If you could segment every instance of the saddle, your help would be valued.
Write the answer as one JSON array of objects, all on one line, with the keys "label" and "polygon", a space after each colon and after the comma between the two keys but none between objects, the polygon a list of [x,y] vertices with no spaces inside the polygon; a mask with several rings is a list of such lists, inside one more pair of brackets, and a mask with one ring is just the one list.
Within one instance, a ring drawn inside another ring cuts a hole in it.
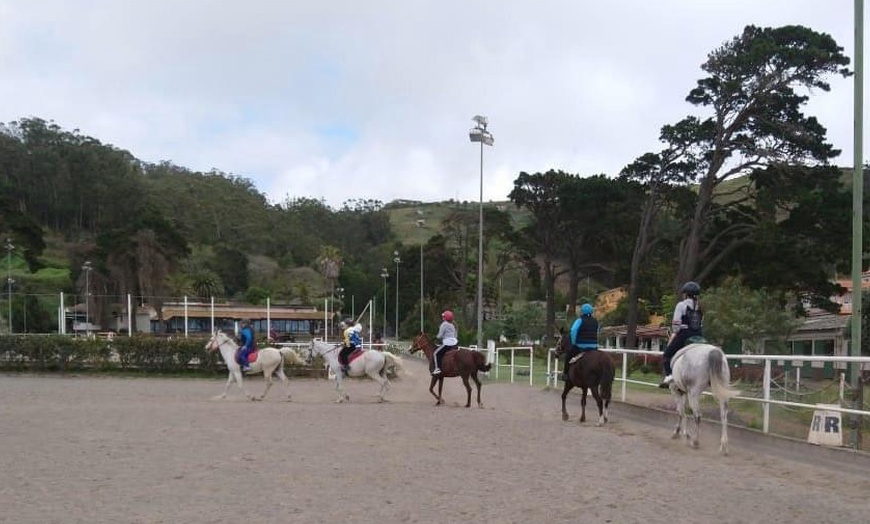
[{"label": "saddle", "polygon": [[[254,350],[247,355],[247,364],[255,363],[258,357],[259,350]],[[236,351],[235,360],[240,363],[240,355],[241,349]]]},{"label": "saddle", "polygon": [[593,351],[597,351],[597,349],[592,350],[584,351],[583,351],[579,353],[570,359],[568,362],[569,365],[579,361],[588,353],[590,353]]},{"label": "saddle", "polygon": [[[451,346],[445,346],[442,353],[441,358],[441,367],[442,371],[444,371],[452,366],[454,360],[453,355],[459,348],[458,344]],[[429,366],[430,372],[434,370],[435,361],[433,356]]]},{"label": "saddle", "polygon": [[346,365],[350,365],[353,361],[362,356],[365,351],[364,349],[360,348],[356,348],[347,356],[347,360]]}]

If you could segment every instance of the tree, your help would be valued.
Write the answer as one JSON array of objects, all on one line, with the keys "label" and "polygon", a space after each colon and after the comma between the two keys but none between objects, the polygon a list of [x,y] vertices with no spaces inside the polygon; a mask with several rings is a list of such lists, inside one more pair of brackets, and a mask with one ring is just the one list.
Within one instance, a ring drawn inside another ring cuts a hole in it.
[{"label": "tree", "polygon": [[626,248],[636,236],[637,210],[643,199],[642,186],[636,182],[624,178],[612,179],[601,174],[588,177],[570,176],[562,181],[558,197],[561,219],[559,230],[562,248],[559,254],[567,269],[568,280],[567,303],[570,308],[577,305],[578,284],[583,277],[617,274],[617,269],[630,254]]},{"label": "tree", "polygon": [[560,188],[569,175],[561,171],[550,170],[545,173],[530,174],[522,171],[514,182],[514,187],[508,197],[519,207],[528,209],[532,215],[532,221],[521,230],[521,235],[524,239],[524,247],[530,251],[529,255],[540,257],[540,266],[542,270],[546,305],[546,336],[548,340],[553,339],[555,320],[555,283],[558,275],[556,265],[562,242],[560,231],[562,207],[559,202]]},{"label": "tree", "polygon": [[707,290],[702,297],[702,306],[704,313],[704,337],[721,346],[731,341],[743,341],[744,349],[751,353],[779,353],[785,346],[785,341],[800,323],[784,306],[786,301],[794,298],[762,290],[753,290],[746,287],[737,279],[731,278],[726,280],[718,287]]},{"label": "tree", "polygon": [[747,224],[735,224],[715,232],[710,231],[713,214],[724,208],[742,204],[749,194],[717,207],[713,205],[717,188],[727,180],[772,165],[823,165],[840,153],[825,141],[826,130],[815,118],[804,115],[801,111],[809,97],[798,93],[798,89],[830,91],[826,78],[831,75],[849,75],[847,58],[831,36],[800,26],[765,28],[747,26],[741,34],[711,53],[701,68],[710,75],[701,79],[685,99],[693,105],[709,109],[713,113],[705,118],[688,117],[676,125],[663,128],[662,139],[676,150],[681,143],[693,144],[692,161],[698,168],[697,198],[680,254],[675,286],[689,279],[703,280],[723,257],[747,241]]},{"label": "tree", "polygon": [[646,194],[640,212],[639,225],[634,239],[629,272],[625,318],[627,330],[626,345],[631,348],[636,347],[636,330],[639,320],[639,304],[641,280],[641,268],[659,242],[665,238],[667,218],[665,211],[669,205],[673,205],[675,193],[679,187],[679,183],[689,180],[695,168],[689,153],[689,144],[675,142],[670,148],[659,153],[646,153],[624,168],[620,174],[620,178],[639,182],[646,188]]}]

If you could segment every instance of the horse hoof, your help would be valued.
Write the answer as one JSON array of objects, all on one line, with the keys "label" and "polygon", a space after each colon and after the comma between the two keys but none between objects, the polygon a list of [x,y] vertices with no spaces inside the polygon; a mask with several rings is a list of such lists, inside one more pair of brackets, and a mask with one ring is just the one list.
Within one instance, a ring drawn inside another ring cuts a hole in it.
[{"label": "horse hoof", "polygon": [[562,420],[564,421],[568,421],[569,419],[569,417],[567,413],[563,413],[562,416]]},{"label": "horse hoof", "polygon": [[691,447],[694,449],[698,449],[699,448],[699,444],[698,441],[692,441],[691,443]]},{"label": "horse hoof", "polygon": [[481,403],[479,403],[478,406],[479,409],[484,409],[484,405]]}]

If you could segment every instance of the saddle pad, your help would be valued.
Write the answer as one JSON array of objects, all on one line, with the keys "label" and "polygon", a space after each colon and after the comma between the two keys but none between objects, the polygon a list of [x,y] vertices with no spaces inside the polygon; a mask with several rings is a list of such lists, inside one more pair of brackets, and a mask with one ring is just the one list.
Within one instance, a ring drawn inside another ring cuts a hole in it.
[{"label": "saddle pad", "polygon": [[[257,361],[258,357],[259,350],[256,350],[250,353],[249,353],[247,357],[247,361],[249,364]],[[240,350],[236,352],[236,362],[240,361],[239,360],[239,354]]]},{"label": "saddle pad", "polygon": [[349,364],[353,362],[355,360],[363,355],[364,351],[363,349],[357,348],[347,357],[347,363]]}]

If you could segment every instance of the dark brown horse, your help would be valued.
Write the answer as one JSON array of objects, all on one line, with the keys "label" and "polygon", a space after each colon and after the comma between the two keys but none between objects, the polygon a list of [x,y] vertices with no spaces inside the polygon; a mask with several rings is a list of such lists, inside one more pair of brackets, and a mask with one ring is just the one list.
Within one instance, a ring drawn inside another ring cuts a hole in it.
[{"label": "dark brown horse", "polygon": [[[612,393],[612,387],[615,372],[610,355],[603,351],[595,350],[585,352],[582,358],[568,365],[567,372],[567,377],[561,397],[562,403],[562,421],[567,421],[569,416],[566,410],[566,397],[571,389],[578,387],[582,389],[580,422],[585,422],[585,415],[587,396],[587,390],[591,389],[599,410],[599,419],[596,425],[600,426],[608,421],[608,409]],[[559,339],[555,356],[560,357],[566,353],[570,346],[570,336],[561,329],[561,335]]]},{"label": "dark brown horse", "polygon": [[[483,407],[481,400],[481,383],[477,376],[477,372],[486,372],[490,370],[491,364],[486,363],[486,357],[480,352],[461,348],[449,351],[443,355],[441,363],[442,374],[432,377],[429,390],[432,395],[437,399],[436,405],[442,404],[443,400],[441,395],[443,386],[443,378],[460,376],[467,391],[467,402],[465,407],[471,407],[471,387],[469,383],[469,377],[475,382],[477,390],[477,403],[479,407]],[[423,351],[430,365],[430,372],[434,367],[434,353],[436,346],[424,332],[415,337],[408,351],[413,354],[417,351]],[[438,394],[433,390],[437,382],[438,386]]]}]

